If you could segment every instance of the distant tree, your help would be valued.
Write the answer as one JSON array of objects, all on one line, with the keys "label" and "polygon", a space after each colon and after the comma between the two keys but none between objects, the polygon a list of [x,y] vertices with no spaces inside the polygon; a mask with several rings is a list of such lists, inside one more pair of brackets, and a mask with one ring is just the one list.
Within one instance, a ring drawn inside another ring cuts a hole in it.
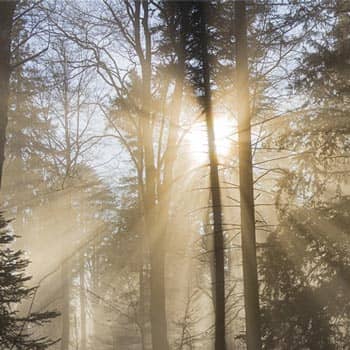
[{"label": "distant tree", "polygon": [[[47,154],[48,150],[46,142],[47,135],[52,133],[54,127],[51,122],[42,117],[47,111],[44,106],[40,106],[38,102],[47,86],[47,82],[39,67],[38,60],[33,60],[12,68],[10,79],[10,89],[8,117],[8,124],[6,132],[5,169],[2,182],[2,196],[8,208],[16,211],[16,226],[19,226],[28,214],[26,203],[30,201],[30,206],[39,205],[40,200],[36,198],[38,193],[45,191],[48,185],[48,173],[42,169],[50,169],[50,163]],[[12,51],[13,61],[20,61],[34,53],[30,44],[21,45],[22,41],[27,39],[30,29],[27,24],[25,16],[17,19],[12,32],[12,44],[16,49]],[[20,187],[22,191],[16,191]]]},{"label": "distant tree", "polygon": [[44,22],[44,17],[32,15],[30,26],[29,24],[27,29],[27,21],[26,17],[30,17],[37,9],[39,3],[34,3],[30,1],[3,0],[0,4],[0,85],[0,170],[0,184],[3,176],[2,171],[5,159],[6,131],[8,120],[11,84],[10,83],[11,76],[14,70],[41,55],[48,47],[41,50],[35,51],[30,48],[30,42],[42,29],[42,22]]}]

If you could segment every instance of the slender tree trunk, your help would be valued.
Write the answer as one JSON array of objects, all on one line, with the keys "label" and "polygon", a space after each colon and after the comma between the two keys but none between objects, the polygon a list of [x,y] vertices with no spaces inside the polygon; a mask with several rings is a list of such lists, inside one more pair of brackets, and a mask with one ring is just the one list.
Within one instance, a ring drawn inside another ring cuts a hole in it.
[{"label": "slender tree trunk", "polygon": [[[63,108],[65,145],[65,173],[61,184],[62,188],[68,187],[67,180],[70,180],[71,172],[72,171],[71,166],[72,163],[71,158],[72,153],[70,139],[70,132],[69,115],[70,111],[69,98],[69,83],[70,79],[68,69],[68,62],[66,53],[64,47],[62,53],[63,83]],[[70,276],[70,265],[69,260],[63,262],[62,285],[64,290],[63,295],[62,320],[63,323],[62,328],[62,335],[61,350],[69,350],[70,334],[70,285],[71,281]],[[69,189],[68,196],[68,217],[66,217],[67,222],[73,222],[74,220],[72,202],[72,193]],[[65,243],[63,236],[62,245],[63,259],[65,259],[64,248]]]},{"label": "slender tree trunk", "polygon": [[[214,246],[214,235],[209,234],[205,234],[203,238],[203,243],[206,251],[208,255],[208,260],[210,275],[210,279],[211,281],[215,281],[215,257],[213,253],[215,249]],[[211,286],[211,291],[213,307],[214,311],[216,308],[215,304],[216,300],[216,290],[215,285],[213,282]],[[210,228],[211,218],[211,211],[208,211],[204,222],[206,228]]]},{"label": "slender tree trunk", "polygon": [[[98,251],[97,252],[98,248],[99,237],[98,237],[94,240],[93,244],[92,249],[93,247],[92,256],[91,266],[92,272],[90,281],[92,288],[92,290],[96,293],[98,292],[99,284],[99,278],[100,270],[99,272]],[[98,335],[97,332],[98,327],[97,324],[97,318],[96,307],[93,307],[92,312],[93,312],[92,317],[92,330],[90,335],[90,339],[92,346],[95,345],[95,338],[96,340]]]},{"label": "slender tree trunk", "polygon": [[62,304],[63,302],[62,310],[62,329],[61,346],[61,350],[69,350],[70,330],[70,305],[69,301],[70,295],[70,276],[69,265],[67,261],[63,262],[61,271],[62,275],[61,280],[63,284],[62,288],[63,288]]},{"label": "slender tree trunk", "polygon": [[208,5],[205,1],[200,3],[201,15],[201,54],[203,62],[204,94],[204,110],[206,119],[210,169],[210,185],[213,215],[214,237],[215,275],[215,350],[226,350],[225,331],[225,287],[224,264],[224,241],[222,225],[222,212],[221,195],[218,168],[218,163],[215,143],[214,124],[211,100],[210,75],[210,71],[208,55],[208,32],[207,19]]},{"label": "slender tree trunk", "polygon": [[11,55],[11,33],[12,29],[14,12],[16,7],[17,1],[9,0],[11,1],[0,1],[0,187],[2,182],[3,166],[5,158],[6,131],[8,120],[9,87],[9,83],[11,71],[10,61]]},{"label": "slender tree trunk", "polygon": [[146,350],[147,346],[146,331],[146,326],[147,322],[146,315],[146,290],[148,287],[148,276],[146,271],[145,273],[146,261],[146,254],[145,250],[146,242],[146,238],[144,234],[146,230],[144,219],[144,210],[143,203],[142,188],[141,183],[142,179],[139,178],[138,191],[138,206],[139,204],[138,216],[140,219],[136,228],[141,234],[140,244],[139,249],[139,288],[139,323],[141,342],[141,349]]},{"label": "slender tree trunk", "polygon": [[247,28],[246,11],[245,1],[235,1],[236,48],[237,82],[238,100],[238,121],[239,143],[239,166],[240,188],[241,224],[242,253],[243,265],[244,294],[246,321],[246,337],[248,350],[261,350],[259,298],[257,270],[256,249],[255,224],[254,194],[253,187],[252,159],[251,140],[250,112],[248,82]]},{"label": "slender tree trunk", "polygon": [[139,296],[140,300],[139,307],[139,325],[140,329],[141,345],[141,349],[144,350],[146,349],[146,333],[145,324],[146,326],[145,317],[145,288],[146,288],[144,280],[145,279],[144,272],[144,260],[142,256],[139,268]]},{"label": "slender tree trunk", "polygon": [[80,349],[82,350],[86,350],[87,346],[86,325],[86,302],[85,271],[85,263],[84,254],[82,251],[80,258],[80,312],[80,323],[81,333],[80,331],[81,339],[81,345]]}]

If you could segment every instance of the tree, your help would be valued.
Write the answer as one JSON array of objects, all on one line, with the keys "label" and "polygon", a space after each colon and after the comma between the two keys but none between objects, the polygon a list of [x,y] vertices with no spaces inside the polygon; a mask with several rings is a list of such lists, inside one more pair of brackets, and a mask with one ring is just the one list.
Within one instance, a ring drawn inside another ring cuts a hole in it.
[{"label": "tree", "polygon": [[346,58],[349,51],[349,42],[345,34],[349,20],[347,3],[336,2],[331,4],[322,1],[319,5],[320,11],[319,17],[326,23],[317,30],[309,38],[311,49],[303,49],[296,68],[291,76],[289,90],[295,91],[303,102],[297,114],[300,118],[285,121],[281,126],[285,127],[272,140],[270,145],[284,149],[292,149],[296,154],[295,158],[291,161],[294,166],[295,170],[288,173],[281,181],[279,201],[283,202],[284,195],[292,195],[296,201],[299,196],[310,205],[315,205],[327,192],[332,191],[334,182],[341,185],[347,176],[348,150],[346,138],[349,133],[349,127],[346,119],[349,108],[349,65]]},{"label": "tree", "polygon": [[189,62],[189,72],[193,78],[192,85],[201,106],[206,123],[207,130],[208,146],[210,181],[211,205],[213,216],[214,256],[214,282],[213,294],[215,314],[215,349],[226,349],[225,330],[226,321],[225,312],[225,284],[224,261],[224,239],[222,223],[223,218],[217,154],[216,149],[214,129],[214,119],[212,107],[211,86],[211,72],[212,68],[208,54],[209,46],[209,3],[194,2],[186,6],[187,11],[183,11],[182,16],[185,16],[187,33],[192,33],[183,44],[191,47],[190,54],[187,58]]},{"label": "tree", "polygon": [[325,203],[317,208],[308,210],[298,209],[291,211],[281,219],[281,230],[270,235],[266,243],[264,252],[261,257],[261,270],[264,283],[262,298],[263,341],[264,349],[279,348],[298,349],[302,348],[311,349],[343,349],[348,346],[349,328],[349,299],[347,291],[349,287],[349,236],[347,232],[349,202],[348,198],[335,198],[331,202]]},{"label": "tree", "polygon": [[[32,312],[31,305],[27,314],[22,316],[20,311],[16,309],[27,299],[33,297],[32,305],[36,292],[36,287],[29,289],[26,285],[30,278],[23,273],[29,262],[24,256],[24,254],[21,250],[15,251],[7,245],[13,243],[15,236],[8,228],[9,221],[5,220],[2,213],[0,220],[0,243],[3,248],[0,251],[0,322],[1,326],[0,337],[1,347],[15,349],[44,349],[56,342],[46,337],[34,336],[34,326],[42,325],[58,315],[54,312]],[[0,3],[0,47],[0,87],[1,91],[0,96],[0,187],[2,178],[5,155],[6,131],[8,119],[8,110],[10,90],[10,82],[11,66],[10,61],[12,57],[11,46],[11,38],[13,22],[13,18],[17,3],[16,1],[5,1]]]},{"label": "tree", "polygon": [[2,178],[2,171],[5,158],[6,130],[8,119],[9,84],[10,79],[11,67],[10,63],[11,57],[11,34],[13,23],[13,18],[16,6],[16,1],[10,1],[2,1],[0,5],[0,77],[0,151],[0,185]]},{"label": "tree", "polygon": [[222,223],[222,208],[217,156],[215,140],[214,125],[211,96],[210,69],[208,55],[208,19],[209,10],[205,3],[199,4],[200,12],[200,44],[202,63],[203,85],[203,104],[206,121],[208,138],[208,149],[209,157],[211,197],[212,202],[213,218],[214,249],[215,279],[215,350],[226,350],[225,329],[226,320],[225,315],[225,286],[224,263],[224,241]]},{"label": "tree", "polygon": [[235,5],[236,53],[237,60],[236,64],[237,78],[237,86],[239,106],[238,113],[239,173],[240,182],[239,186],[240,192],[241,230],[243,267],[244,291],[246,326],[246,333],[247,349],[261,349],[260,330],[259,292],[258,285],[256,250],[255,221],[253,175],[251,137],[250,112],[248,73],[247,34],[247,25],[245,3],[244,1],[236,1]]},{"label": "tree", "polygon": [[[1,349],[45,349],[56,342],[44,336],[35,336],[37,331],[35,327],[40,326],[59,315],[55,312],[32,312],[32,305],[34,301],[37,287],[30,288],[25,285],[32,277],[26,276],[24,272],[30,261],[24,257],[24,252],[20,250],[14,251],[9,245],[15,240],[15,236],[8,228],[9,223],[1,214],[0,229],[0,244],[1,246],[0,255],[0,337]],[[21,303],[29,299],[29,309],[28,313],[23,315],[17,308]]]}]

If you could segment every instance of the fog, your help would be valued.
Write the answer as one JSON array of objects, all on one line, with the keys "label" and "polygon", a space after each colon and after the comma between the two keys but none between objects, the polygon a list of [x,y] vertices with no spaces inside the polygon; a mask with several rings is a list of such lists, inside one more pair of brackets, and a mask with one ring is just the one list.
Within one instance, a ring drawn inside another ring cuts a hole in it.
[{"label": "fog", "polygon": [[4,0],[0,2],[0,166],[1,172],[0,275],[0,349],[127,350],[347,349],[350,329],[349,146],[350,9],[348,1],[228,1]]}]

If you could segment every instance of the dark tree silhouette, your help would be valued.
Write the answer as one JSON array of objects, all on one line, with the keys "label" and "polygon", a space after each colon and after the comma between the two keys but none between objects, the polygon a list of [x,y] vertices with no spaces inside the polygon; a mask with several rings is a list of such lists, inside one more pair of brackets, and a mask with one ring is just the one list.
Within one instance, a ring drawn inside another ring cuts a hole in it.
[{"label": "dark tree silhouette", "polygon": [[[25,271],[30,261],[24,257],[24,252],[20,250],[13,250],[10,246],[15,239],[14,234],[8,228],[9,221],[5,220],[1,212],[0,219],[0,349],[32,349],[37,350],[44,349],[57,342],[51,340],[45,336],[35,335],[36,327],[42,325],[59,315],[55,312],[32,312],[32,305],[34,301],[37,287],[27,288],[26,283],[32,278],[25,275]],[[29,310],[23,314],[17,309],[25,300],[29,300]]]},{"label": "dark tree silhouette", "polygon": [[11,70],[10,62],[11,56],[11,35],[13,23],[13,18],[17,2],[12,0],[8,1],[1,1],[0,4],[0,185],[1,187],[2,173],[5,156],[6,130],[8,119],[9,86]]}]

